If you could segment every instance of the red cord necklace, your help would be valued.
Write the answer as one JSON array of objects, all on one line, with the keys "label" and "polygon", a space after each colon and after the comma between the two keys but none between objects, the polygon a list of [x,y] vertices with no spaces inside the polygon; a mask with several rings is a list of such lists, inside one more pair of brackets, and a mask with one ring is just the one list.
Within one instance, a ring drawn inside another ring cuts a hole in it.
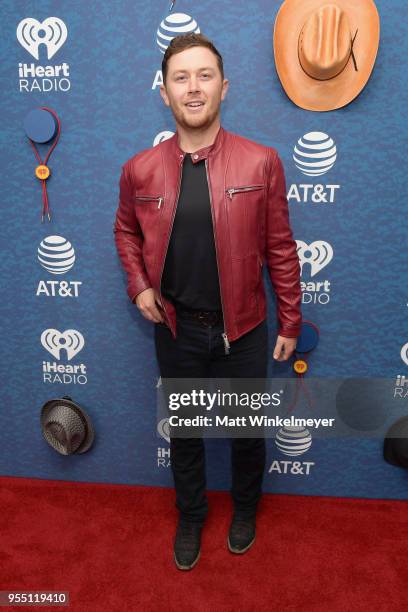
[{"label": "red cord necklace", "polygon": [[50,112],[56,120],[58,128],[56,137],[43,162],[40,156],[34,142],[30,137],[29,139],[39,164],[35,169],[35,174],[38,179],[42,181],[42,189],[43,207],[41,217],[43,223],[45,214],[47,214],[48,220],[51,221],[47,191],[46,185],[46,181],[50,175],[50,169],[47,165],[49,158],[59,139],[61,128],[60,120],[55,112],[51,109],[47,107],[39,107],[43,110]]}]

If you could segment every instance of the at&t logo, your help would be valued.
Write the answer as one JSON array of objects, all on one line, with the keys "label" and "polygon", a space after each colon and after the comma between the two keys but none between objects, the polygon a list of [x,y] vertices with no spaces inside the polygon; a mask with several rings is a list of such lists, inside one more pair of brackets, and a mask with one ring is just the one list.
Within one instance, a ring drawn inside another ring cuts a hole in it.
[{"label": "at&t logo", "polygon": [[[323,175],[333,168],[337,158],[337,148],[332,138],[325,133],[314,131],[306,134],[298,140],[294,148],[293,159],[297,168],[306,176],[315,178]],[[327,184],[302,183],[291,185],[287,197],[289,202],[320,204],[330,204],[335,202],[336,193],[340,186],[339,184]]]},{"label": "at&t logo", "polygon": [[[52,235],[42,240],[38,248],[37,253],[38,262],[48,272],[55,276],[60,276],[71,270],[74,265],[76,257],[74,249],[69,241],[62,236]],[[37,287],[36,296],[55,297],[55,296],[66,297],[79,297],[79,289],[83,282],[79,281],[40,280]]]},{"label": "at&t logo", "polygon": [[156,41],[162,54],[164,54],[172,39],[178,35],[192,33],[200,33],[200,30],[196,21],[196,20],[187,14],[183,13],[171,13],[161,22],[156,34]]},{"label": "at&t logo", "polygon": [[314,177],[323,175],[329,171],[333,167],[337,157],[337,149],[333,139],[323,132],[309,132],[299,139],[294,148],[293,158],[298,169],[305,175]]},{"label": "at&t logo", "polygon": [[[280,452],[289,457],[297,457],[307,452],[310,448],[312,444],[312,438],[308,429],[302,427],[291,426],[280,428],[276,434],[275,443]],[[309,475],[312,467],[316,463],[309,461],[283,460],[273,460],[267,473],[275,472],[279,474],[304,475]]]},{"label": "at&t logo", "polygon": [[154,139],[153,144],[153,146],[155,146],[161,142],[162,142],[170,138],[174,135],[174,132],[165,130],[159,133],[158,133]]}]

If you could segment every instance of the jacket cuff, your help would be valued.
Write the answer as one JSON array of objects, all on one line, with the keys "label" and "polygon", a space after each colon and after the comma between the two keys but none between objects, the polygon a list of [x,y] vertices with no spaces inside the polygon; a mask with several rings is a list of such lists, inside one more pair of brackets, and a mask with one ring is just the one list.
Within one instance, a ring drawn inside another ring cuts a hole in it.
[{"label": "jacket cuff", "polygon": [[137,277],[128,282],[128,287],[127,292],[130,299],[133,302],[137,295],[146,289],[151,288],[151,285],[147,277],[147,276],[141,274]]},{"label": "jacket cuff", "polygon": [[298,338],[301,332],[301,323],[300,325],[292,326],[288,326],[280,327],[278,333],[278,335],[289,338]]}]

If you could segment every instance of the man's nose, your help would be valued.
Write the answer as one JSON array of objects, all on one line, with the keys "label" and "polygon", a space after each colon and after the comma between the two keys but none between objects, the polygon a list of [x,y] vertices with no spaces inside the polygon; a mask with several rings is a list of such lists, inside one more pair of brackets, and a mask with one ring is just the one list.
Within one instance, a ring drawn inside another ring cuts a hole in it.
[{"label": "man's nose", "polygon": [[198,91],[200,90],[199,86],[199,82],[197,78],[195,77],[190,77],[189,84],[189,93]]}]

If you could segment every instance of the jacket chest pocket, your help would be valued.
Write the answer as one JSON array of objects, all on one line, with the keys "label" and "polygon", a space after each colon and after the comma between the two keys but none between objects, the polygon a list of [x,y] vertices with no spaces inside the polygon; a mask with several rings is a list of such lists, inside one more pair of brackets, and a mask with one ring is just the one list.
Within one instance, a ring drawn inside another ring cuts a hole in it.
[{"label": "jacket chest pocket", "polygon": [[249,185],[233,186],[226,189],[228,224],[230,238],[231,254],[233,258],[240,259],[259,252],[260,248],[260,228],[263,208],[262,203],[263,203],[265,184],[247,184]]},{"label": "jacket chest pocket", "polygon": [[146,195],[136,194],[135,199],[136,204],[146,205],[156,205],[158,209],[160,209],[164,200],[164,196]]},{"label": "jacket chest pocket", "polygon": [[137,194],[134,198],[134,207],[136,216],[142,231],[143,235],[151,238],[157,228],[157,222],[163,206],[164,198],[163,196],[159,195]]}]

